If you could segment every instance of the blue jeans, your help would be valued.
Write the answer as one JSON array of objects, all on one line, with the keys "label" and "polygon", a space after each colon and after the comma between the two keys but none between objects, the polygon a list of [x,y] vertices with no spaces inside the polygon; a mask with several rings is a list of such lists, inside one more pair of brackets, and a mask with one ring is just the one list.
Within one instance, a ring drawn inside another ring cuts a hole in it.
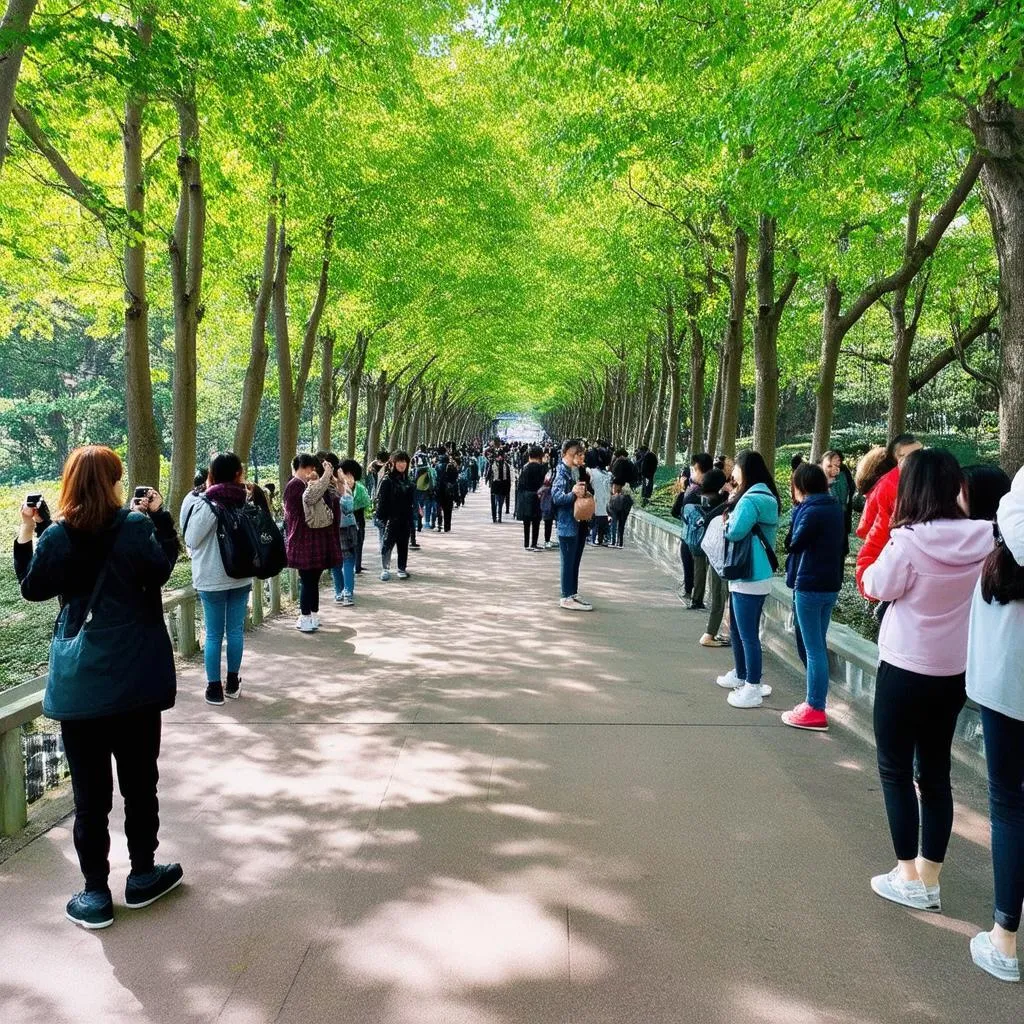
[{"label": "blue jeans", "polygon": [[829,661],[826,638],[831,615],[839,593],[795,590],[794,595],[794,610],[804,651],[802,658],[807,670],[807,702],[813,709],[825,711],[829,682]]},{"label": "blue jeans", "polygon": [[560,558],[560,581],[562,598],[569,598],[575,596],[578,592],[578,586],[579,568],[583,549],[583,545],[578,534],[567,536],[559,536]]},{"label": "blue jeans", "polygon": [[754,685],[760,685],[762,673],[762,652],[759,634],[759,626],[766,595],[758,595],[730,592],[729,598],[731,623],[732,623],[731,644],[736,674],[738,678]]},{"label": "blue jeans", "polygon": [[424,523],[427,529],[431,529],[434,527],[437,515],[437,502],[433,499],[426,499],[422,501],[422,511]]},{"label": "blue jeans", "polygon": [[1018,932],[1024,898],[1024,723],[983,706],[981,712],[988,772],[992,854],[995,886],[994,921],[1008,931]]},{"label": "blue jeans", "polygon": [[235,673],[239,671],[242,658],[244,641],[244,626],[251,586],[247,585],[229,590],[198,592],[203,608],[205,632],[203,647],[205,669],[208,682],[218,682],[222,679],[220,668],[222,646],[225,636],[227,641],[227,673]]},{"label": "blue jeans", "polygon": [[346,593],[350,598],[354,594],[356,557],[355,552],[344,555],[342,564],[331,569],[336,597]]}]

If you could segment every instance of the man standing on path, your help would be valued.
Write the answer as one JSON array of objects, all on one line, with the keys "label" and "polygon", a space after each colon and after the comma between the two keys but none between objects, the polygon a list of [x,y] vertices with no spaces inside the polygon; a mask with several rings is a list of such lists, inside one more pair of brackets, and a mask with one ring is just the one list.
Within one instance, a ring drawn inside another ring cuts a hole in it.
[{"label": "man standing on path", "polygon": [[579,570],[584,548],[578,524],[573,513],[574,502],[586,494],[586,485],[580,482],[576,463],[582,452],[581,442],[568,439],[562,446],[562,460],[557,469],[552,488],[552,502],[557,514],[557,524],[560,552],[561,571],[560,575],[561,597],[559,604],[562,609],[576,611],[590,611],[594,608],[578,596]]},{"label": "man standing on path", "polygon": [[490,487],[491,493],[491,506],[492,522],[501,524],[503,507],[507,503],[511,488],[512,480],[511,469],[504,453],[500,451],[488,468],[486,474],[486,480]]}]

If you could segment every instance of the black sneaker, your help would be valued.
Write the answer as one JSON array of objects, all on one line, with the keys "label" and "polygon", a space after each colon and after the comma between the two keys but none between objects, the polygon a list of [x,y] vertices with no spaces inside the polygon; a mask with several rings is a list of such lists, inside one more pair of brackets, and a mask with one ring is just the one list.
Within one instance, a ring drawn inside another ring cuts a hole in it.
[{"label": "black sneaker", "polygon": [[233,680],[229,678],[224,689],[224,696],[233,699],[238,699],[240,696],[240,677]]},{"label": "black sneaker", "polygon": [[205,700],[208,705],[220,706],[225,704],[223,687],[220,681],[208,682],[205,694]]},{"label": "black sneaker", "polygon": [[706,605],[702,602],[693,602],[692,599],[688,606],[689,610],[706,610]]},{"label": "black sneaker", "polygon": [[174,863],[167,865],[156,865],[151,871],[139,874],[131,873],[128,877],[125,890],[125,900],[127,908],[138,909],[148,906],[175,888],[183,881],[183,871],[180,864]]},{"label": "black sneaker", "polygon": [[110,891],[85,891],[75,894],[66,905],[66,915],[67,919],[89,930],[97,930],[110,926],[114,921],[112,899]]}]

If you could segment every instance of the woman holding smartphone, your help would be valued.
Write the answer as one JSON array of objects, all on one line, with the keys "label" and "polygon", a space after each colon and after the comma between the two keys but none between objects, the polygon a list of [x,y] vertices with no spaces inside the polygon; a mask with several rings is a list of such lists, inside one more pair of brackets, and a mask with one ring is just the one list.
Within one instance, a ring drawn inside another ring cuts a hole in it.
[{"label": "woman holding smartphone", "polygon": [[182,882],[180,864],[155,865],[158,825],[157,772],[162,712],[175,704],[176,682],[173,655],[162,616],[161,591],[178,556],[178,537],[158,491],[148,487],[127,509],[123,507],[122,463],[115,451],[98,445],[74,449],[64,467],[56,521],[42,530],[33,553],[32,536],[43,522],[37,507],[24,506],[13,555],[23,597],[33,602],[58,598],[61,610],[56,624],[43,710],[46,716],[59,721],[73,786],[75,808],[74,841],[86,887],[66,904],[66,918],[88,929],[105,928],[114,922],[110,881],[108,817],[112,807],[111,756],[115,762],[125,805],[125,832],[132,866],[124,894],[128,908],[146,907]]}]

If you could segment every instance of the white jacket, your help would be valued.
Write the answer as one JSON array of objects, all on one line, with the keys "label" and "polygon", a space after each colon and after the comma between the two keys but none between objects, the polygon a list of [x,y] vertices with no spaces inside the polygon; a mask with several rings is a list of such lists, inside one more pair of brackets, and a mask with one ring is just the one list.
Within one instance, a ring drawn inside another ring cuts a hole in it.
[{"label": "white jacket", "polygon": [[[990,604],[983,600],[980,581],[973,594],[968,642],[967,694],[979,704],[1014,719],[1024,721],[1024,599],[1002,605],[995,601]],[[997,522],[1007,548],[1019,564],[1024,565],[1024,467],[1016,475],[1010,492],[1001,499],[997,515]]]}]

